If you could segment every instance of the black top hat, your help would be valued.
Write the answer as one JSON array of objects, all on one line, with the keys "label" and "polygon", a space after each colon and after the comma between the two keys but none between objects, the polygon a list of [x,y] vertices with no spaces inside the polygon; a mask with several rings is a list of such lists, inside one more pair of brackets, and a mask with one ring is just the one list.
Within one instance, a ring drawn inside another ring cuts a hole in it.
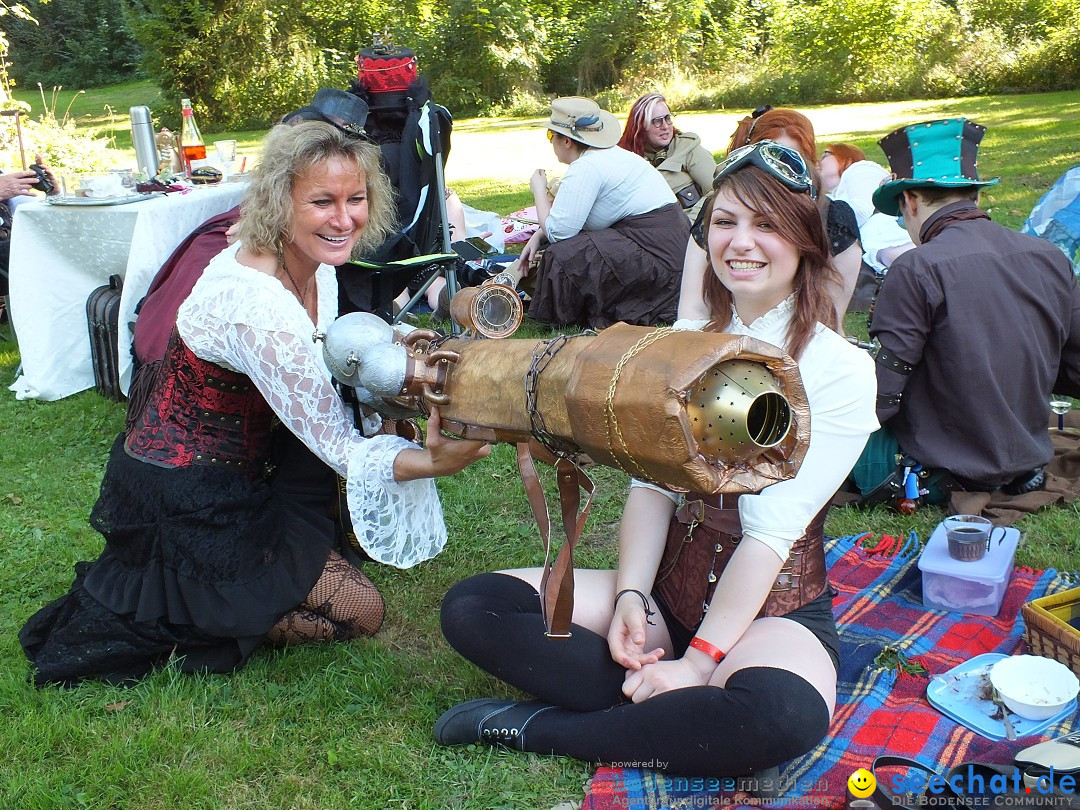
[{"label": "black top hat", "polygon": [[332,88],[319,89],[310,104],[285,116],[282,123],[294,123],[300,120],[314,120],[329,123],[350,135],[357,137],[367,137],[364,127],[366,123],[369,111],[368,103],[352,93]]}]

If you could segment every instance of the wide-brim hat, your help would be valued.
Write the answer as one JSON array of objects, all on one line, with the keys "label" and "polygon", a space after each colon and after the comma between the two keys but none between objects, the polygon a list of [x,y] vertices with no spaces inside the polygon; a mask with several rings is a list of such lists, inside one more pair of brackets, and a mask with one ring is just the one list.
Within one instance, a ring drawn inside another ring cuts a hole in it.
[{"label": "wide-brim hat", "polygon": [[285,116],[282,123],[289,123],[301,120],[314,120],[329,123],[350,135],[361,137],[367,137],[364,127],[369,113],[369,107],[366,101],[351,93],[333,88],[324,88],[317,91],[310,104]]},{"label": "wide-brim hat", "polygon": [[895,216],[899,213],[898,196],[904,191],[913,188],[961,188],[988,186],[998,183],[998,178],[983,181],[979,179],[977,168],[978,149],[986,128],[963,117],[925,122],[900,128],[887,135],[878,142],[889,161],[893,179],[876,189],[872,196],[875,207],[885,215]]},{"label": "wide-brim hat", "polygon": [[564,97],[553,100],[550,119],[543,124],[545,128],[591,147],[600,148],[609,148],[616,145],[621,136],[621,126],[613,114],[601,108],[593,100],[582,97]]}]

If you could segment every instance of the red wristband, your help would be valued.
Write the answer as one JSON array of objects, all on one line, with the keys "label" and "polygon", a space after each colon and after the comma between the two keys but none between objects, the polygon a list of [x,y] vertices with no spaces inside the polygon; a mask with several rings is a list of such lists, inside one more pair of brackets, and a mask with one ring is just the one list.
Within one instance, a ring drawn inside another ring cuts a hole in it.
[{"label": "red wristband", "polygon": [[702,652],[710,656],[716,663],[720,663],[727,654],[717,647],[695,635],[690,641],[689,646]]}]

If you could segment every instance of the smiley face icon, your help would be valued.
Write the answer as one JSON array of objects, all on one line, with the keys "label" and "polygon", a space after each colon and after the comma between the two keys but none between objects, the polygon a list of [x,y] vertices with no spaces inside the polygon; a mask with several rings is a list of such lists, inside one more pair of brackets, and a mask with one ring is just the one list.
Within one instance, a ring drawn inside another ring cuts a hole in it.
[{"label": "smiley face icon", "polygon": [[876,787],[876,780],[873,774],[865,768],[861,768],[851,774],[848,780],[848,788],[851,794],[857,798],[867,798],[873,793]]}]

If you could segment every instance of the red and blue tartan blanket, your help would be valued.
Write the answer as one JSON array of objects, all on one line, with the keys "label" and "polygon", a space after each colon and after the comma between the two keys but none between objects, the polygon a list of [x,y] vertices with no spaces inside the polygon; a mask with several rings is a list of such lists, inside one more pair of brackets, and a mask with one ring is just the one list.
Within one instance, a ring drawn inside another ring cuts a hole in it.
[{"label": "red and blue tartan blanket", "polygon": [[[836,709],[828,737],[814,750],[781,768],[779,800],[756,799],[741,793],[716,791],[704,780],[687,779],[640,769],[599,767],[589,787],[582,810],[647,809],[753,806],[772,808],[843,808],[847,799],[847,778],[860,767],[869,769],[875,757],[885,753],[913,758],[939,772],[965,761],[1011,763],[1013,754],[1040,738],[994,742],[952,721],[928,704],[925,694],[928,679],[982,653],[1015,653],[1022,644],[1023,622],[1018,617],[1023,602],[1076,586],[1078,575],[1018,568],[1013,573],[997,617],[966,615],[924,609],[921,598],[921,575],[916,563],[921,545],[914,533],[883,553],[866,552],[862,535],[828,540],[826,549],[840,638],[841,658]],[[1047,729],[1043,738],[1053,738],[1071,730],[1071,718]],[[930,676],[910,673],[921,664]]]}]

